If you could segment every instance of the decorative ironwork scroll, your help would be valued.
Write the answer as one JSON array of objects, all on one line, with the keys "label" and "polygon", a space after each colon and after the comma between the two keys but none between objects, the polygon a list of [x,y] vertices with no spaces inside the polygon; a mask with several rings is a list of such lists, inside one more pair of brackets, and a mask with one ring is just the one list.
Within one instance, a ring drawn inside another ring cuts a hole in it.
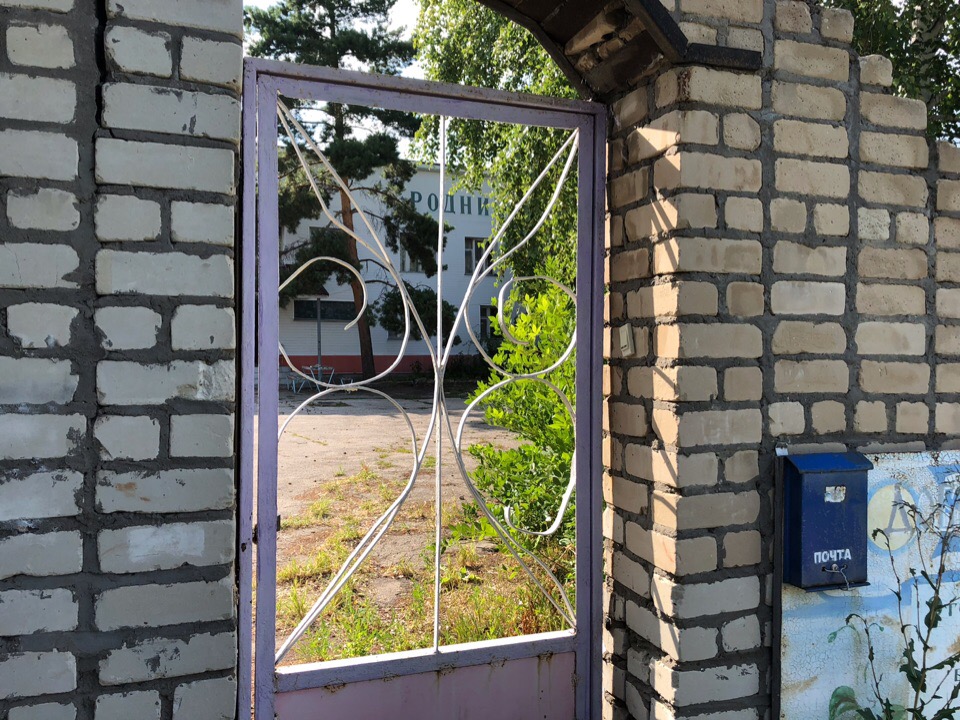
[{"label": "decorative ironwork scroll", "polygon": [[[573,131],[486,245],[481,259],[475,265],[466,294],[460,301],[452,331],[444,338],[443,305],[444,202],[439,203],[439,235],[437,245],[437,324],[434,344],[382,239],[360,203],[292,111],[280,100],[277,107],[278,120],[308,179],[326,220],[370,253],[375,263],[385,270],[402,297],[404,328],[400,349],[388,368],[370,378],[340,385],[308,376],[295,366],[281,343],[279,351],[289,369],[319,390],[297,406],[278,428],[281,438],[293,420],[314,404],[337,393],[365,393],[385,399],[399,412],[409,431],[413,463],[403,489],[368,529],[295,628],[276,651],[275,662],[279,664],[346,585],[390,529],[414,488],[432,440],[436,449],[433,650],[440,648],[442,491],[444,437],[453,447],[456,465],[466,489],[502,543],[571,629],[576,627],[576,614],[561,582],[544,561],[518,541],[518,535],[545,537],[558,533],[576,488],[575,455],[571,464],[569,479],[557,510],[546,530],[534,531],[517,526],[512,509],[506,506],[501,521],[471,478],[463,458],[463,432],[472,414],[494,393],[518,382],[537,382],[557,395],[575,427],[575,406],[564,392],[547,378],[575,355],[576,331],[561,355],[544,369],[526,373],[513,373],[496,363],[467,320],[467,310],[482,281],[496,273],[501,274],[511,258],[536,236],[557,206],[563,188],[574,167],[580,144],[579,130]],[[415,326],[429,353],[434,381],[432,406],[425,437],[419,440],[411,417],[398,401],[371,385],[389,375],[399,365],[410,342]],[[458,333],[462,325],[480,356],[504,379],[488,388],[469,403],[457,422],[451,415],[444,389],[444,380]],[[522,240],[503,251],[504,238],[538,189],[559,169],[559,177],[542,214]],[[513,288],[524,282],[547,283],[561,290],[576,306],[576,292],[553,278],[543,276],[504,277],[499,293],[496,316],[505,340],[518,345],[527,344],[511,334],[511,319],[504,311]],[[370,239],[347,227],[328,206],[315,173],[318,168],[352,204]],[[336,257],[320,256],[303,263],[279,288],[281,292],[313,264],[330,262],[351,273],[363,289],[363,309],[345,329],[353,328],[368,306],[368,291],[364,278],[356,268]],[[448,118],[440,117],[440,198],[446,195]],[[319,163],[308,162],[307,150]]]}]

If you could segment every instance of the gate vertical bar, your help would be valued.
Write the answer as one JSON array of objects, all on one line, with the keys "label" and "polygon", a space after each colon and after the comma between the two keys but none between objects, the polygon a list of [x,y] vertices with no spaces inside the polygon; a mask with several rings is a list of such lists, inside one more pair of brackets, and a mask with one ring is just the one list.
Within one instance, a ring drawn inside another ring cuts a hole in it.
[{"label": "gate vertical bar", "polygon": [[577,492],[576,518],[577,566],[577,612],[578,648],[576,664],[578,720],[598,719],[601,713],[602,571],[602,547],[601,525],[597,520],[601,511],[601,473],[599,452],[602,405],[601,371],[603,319],[601,298],[603,289],[602,242],[605,173],[604,150],[606,129],[600,114],[594,114],[580,124],[581,144],[579,159],[577,286],[576,454]]},{"label": "gate vertical bar", "polygon": [[238,619],[239,623],[237,720],[249,720],[252,667],[252,602],[253,544],[252,540],[253,506],[253,463],[255,402],[254,391],[256,343],[256,151],[257,104],[256,99],[256,68],[247,62],[244,68],[242,111],[243,145],[241,228],[242,226],[240,301],[240,414],[238,511],[238,572]]},{"label": "gate vertical bar", "polygon": [[274,199],[279,195],[277,133],[277,86],[267,78],[262,78],[258,84],[257,106],[258,112],[258,156],[259,196],[265,200],[259,204],[258,243],[259,292],[258,296],[259,378],[259,399],[257,495],[259,528],[257,548],[257,642],[255,686],[256,720],[274,720],[275,695],[276,553],[278,434],[279,329],[278,317],[279,295],[271,290],[279,287],[279,230],[277,204]]}]

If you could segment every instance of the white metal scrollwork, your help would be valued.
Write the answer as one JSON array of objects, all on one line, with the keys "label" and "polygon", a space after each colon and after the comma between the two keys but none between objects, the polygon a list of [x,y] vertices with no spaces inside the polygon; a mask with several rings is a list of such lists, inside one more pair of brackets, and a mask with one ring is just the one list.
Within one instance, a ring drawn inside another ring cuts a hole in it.
[{"label": "white metal scrollwork", "polygon": [[[281,344],[280,353],[291,371],[323,389],[303,401],[280,426],[278,434],[281,438],[292,420],[313,404],[338,392],[366,392],[387,400],[401,414],[410,432],[413,466],[401,492],[364,535],[309,610],[276,652],[275,662],[279,664],[295,644],[316,621],[387,533],[414,487],[432,438],[436,444],[435,493],[436,497],[433,644],[435,651],[440,646],[440,629],[442,468],[441,453],[444,433],[451,442],[460,476],[471,496],[506,548],[570,627],[575,627],[575,613],[561,582],[541,559],[518,542],[513,533],[547,537],[558,532],[576,486],[573,460],[569,480],[554,518],[546,531],[536,532],[515,526],[511,508],[505,507],[503,523],[498,519],[471,478],[462,456],[462,442],[465,426],[472,413],[501,388],[520,382],[538,382],[557,394],[575,426],[575,411],[572,401],[546,377],[570,359],[575,352],[576,338],[575,332],[560,358],[544,369],[524,374],[513,373],[498,365],[483,346],[465,316],[471,299],[483,280],[502,267],[539,232],[555,208],[579,151],[579,133],[574,130],[485,247],[458,309],[452,331],[445,340],[443,332],[443,252],[444,202],[439,203],[439,217],[436,345],[434,345],[385,246],[367,215],[316,143],[285,104],[278,101],[277,115],[327,220],[372,254],[375,262],[385,269],[401,294],[404,316],[404,334],[399,352],[389,367],[372,378],[338,386],[308,376],[296,367]],[[415,324],[430,355],[435,382],[432,408],[424,440],[420,444],[411,417],[395,399],[370,385],[390,374],[400,364],[411,338],[411,323]],[[454,430],[444,391],[444,376],[461,324],[484,360],[505,379],[485,390],[467,406]],[[538,221],[520,242],[491,261],[519,213],[562,160],[562,169],[550,200]],[[329,208],[297,137],[318,159],[324,171],[350,200],[373,242],[345,226]],[[540,281],[554,285],[576,303],[576,292],[551,277],[534,276],[509,278],[502,284],[498,299],[498,321],[504,337],[512,343],[524,344],[512,335],[504,310],[510,289],[523,282]],[[368,297],[364,278],[354,267],[338,258],[324,256],[309,259],[278,288],[282,291],[313,263],[330,262],[347,269],[363,286],[363,310],[367,307]],[[447,118],[440,118],[440,198],[445,197]],[[549,579],[550,591],[535,568]],[[362,313],[344,328],[349,329],[358,322]]]}]

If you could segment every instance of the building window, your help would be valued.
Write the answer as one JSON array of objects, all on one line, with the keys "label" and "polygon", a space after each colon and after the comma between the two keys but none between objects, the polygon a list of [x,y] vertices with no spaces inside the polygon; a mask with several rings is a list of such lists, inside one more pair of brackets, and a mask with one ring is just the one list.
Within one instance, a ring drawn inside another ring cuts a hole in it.
[{"label": "building window", "polygon": [[483,305],[479,307],[480,312],[479,335],[479,340],[489,340],[492,336],[492,329],[491,318],[496,317],[496,308],[492,306]]},{"label": "building window", "polygon": [[480,264],[485,248],[486,238],[467,237],[465,240],[465,275],[472,275]]},{"label": "building window", "polygon": [[423,269],[420,262],[410,257],[410,256],[405,250],[401,250],[400,255],[400,271],[406,273],[422,273]]},{"label": "building window", "polygon": [[307,299],[305,300],[294,300],[294,315],[293,319],[296,321],[317,321],[318,304],[315,299]]},{"label": "building window", "polygon": [[[351,322],[357,315],[353,301],[331,301],[323,299],[319,304],[322,321],[328,321]],[[318,317],[318,304],[316,299],[294,299],[294,321],[309,321],[316,322]]]}]

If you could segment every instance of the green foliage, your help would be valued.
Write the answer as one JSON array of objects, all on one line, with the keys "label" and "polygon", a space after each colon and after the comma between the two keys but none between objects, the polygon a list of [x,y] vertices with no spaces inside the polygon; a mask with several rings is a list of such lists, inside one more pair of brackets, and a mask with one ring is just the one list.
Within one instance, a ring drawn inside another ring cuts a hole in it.
[{"label": "green foliage", "polygon": [[[496,510],[502,518],[504,507],[511,507],[513,524],[526,530],[538,532],[548,529],[559,510],[561,498],[569,482],[574,448],[574,430],[572,418],[554,390],[535,380],[520,380],[494,391],[483,401],[486,422],[514,432],[520,441],[518,448],[502,450],[486,445],[473,445],[469,452],[480,461],[473,478],[479,489],[495,503]],[[522,296],[524,310],[509,329],[519,343],[503,342],[493,360],[511,374],[526,374],[548,368],[564,355],[575,330],[575,316],[572,302],[563,292],[549,285],[538,294]],[[575,363],[567,361],[546,377],[575,404]],[[563,543],[573,544],[573,507],[571,503],[560,536]],[[495,371],[487,381],[479,384],[472,400],[505,378]],[[509,301],[504,316],[509,316],[515,305]],[[529,537],[520,536],[529,545]]]},{"label": "green foliage", "polygon": [[[558,97],[576,97],[566,78],[530,32],[472,0],[422,0],[420,19],[413,39],[427,78],[439,81]],[[499,227],[569,135],[569,132],[501,123],[470,121],[451,121],[448,142],[451,169],[460,177],[463,187],[478,190],[486,179],[491,184],[494,226]],[[560,203],[536,238],[512,259],[512,271],[519,275],[531,275],[543,270],[543,257],[552,256],[557,260],[557,279],[570,284],[575,279],[574,241],[576,230],[577,185],[574,172],[564,189]],[[560,175],[557,167],[513,223],[511,231],[505,236],[503,251],[512,247],[532,228],[541,215]],[[426,155],[432,155],[436,148],[437,119],[427,118],[418,136]]]},{"label": "green foliage", "polygon": [[[374,309],[378,324],[388,331],[402,335],[405,328],[403,302],[400,291],[396,288],[392,288],[381,295]],[[405,282],[406,291],[426,330],[432,337],[436,335],[437,319],[437,294],[431,287],[415,287]],[[452,333],[457,311],[457,308],[447,301],[443,301],[443,329],[445,339]],[[410,336],[412,340],[422,340],[422,335],[411,315],[410,324]]]},{"label": "green foliage", "polygon": [[861,55],[882,54],[893,60],[894,88],[898,94],[923,100],[928,107],[930,136],[960,140],[960,4],[954,0],[828,0],[825,4],[850,10],[857,20],[853,44]]},{"label": "green foliage", "polygon": [[[522,380],[489,395],[484,408],[487,422],[511,430],[521,441],[517,448],[503,450],[479,444],[469,450],[480,462],[473,479],[502,516],[504,507],[511,507],[513,524],[526,530],[544,531],[555,517],[570,476],[574,443],[573,422],[559,397],[544,384]],[[420,17],[413,41],[428,78],[446,82],[557,97],[575,98],[576,93],[536,39],[524,29],[472,0],[422,0]],[[569,132],[501,123],[468,121],[451,121],[448,140],[451,167],[466,188],[476,190],[486,181],[491,187],[494,227],[497,231],[569,136]],[[505,317],[521,312],[510,329],[519,344],[504,340],[493,358],[510,373],[527,373],[548,368],[565,352],[574,331],[575,311],[568,297],[552,285],[534,282],[515,289],[506,302]],[[563,187],[559,202],[538,234],[520,251],[511,257],[508,270],[516,276],[547,275],[573,287],[576,280],[577,186],[575,169]],[[500,254],[514,247],[539,221],[559,180],[562,161],[518,214],[504,238]],[[573,357],[548,378],[575,403],[575,364]],[[418,137],[425,155],[435,152],[437,141],[437,122],[426,119]],[[573,545],[573,504],[569,506],[560,535],[560,545]],[[496,373],[479,385],[474,398],[504,378]],[[517,538],[528,545],[544,545],[544,541],[521,535]]]}]

